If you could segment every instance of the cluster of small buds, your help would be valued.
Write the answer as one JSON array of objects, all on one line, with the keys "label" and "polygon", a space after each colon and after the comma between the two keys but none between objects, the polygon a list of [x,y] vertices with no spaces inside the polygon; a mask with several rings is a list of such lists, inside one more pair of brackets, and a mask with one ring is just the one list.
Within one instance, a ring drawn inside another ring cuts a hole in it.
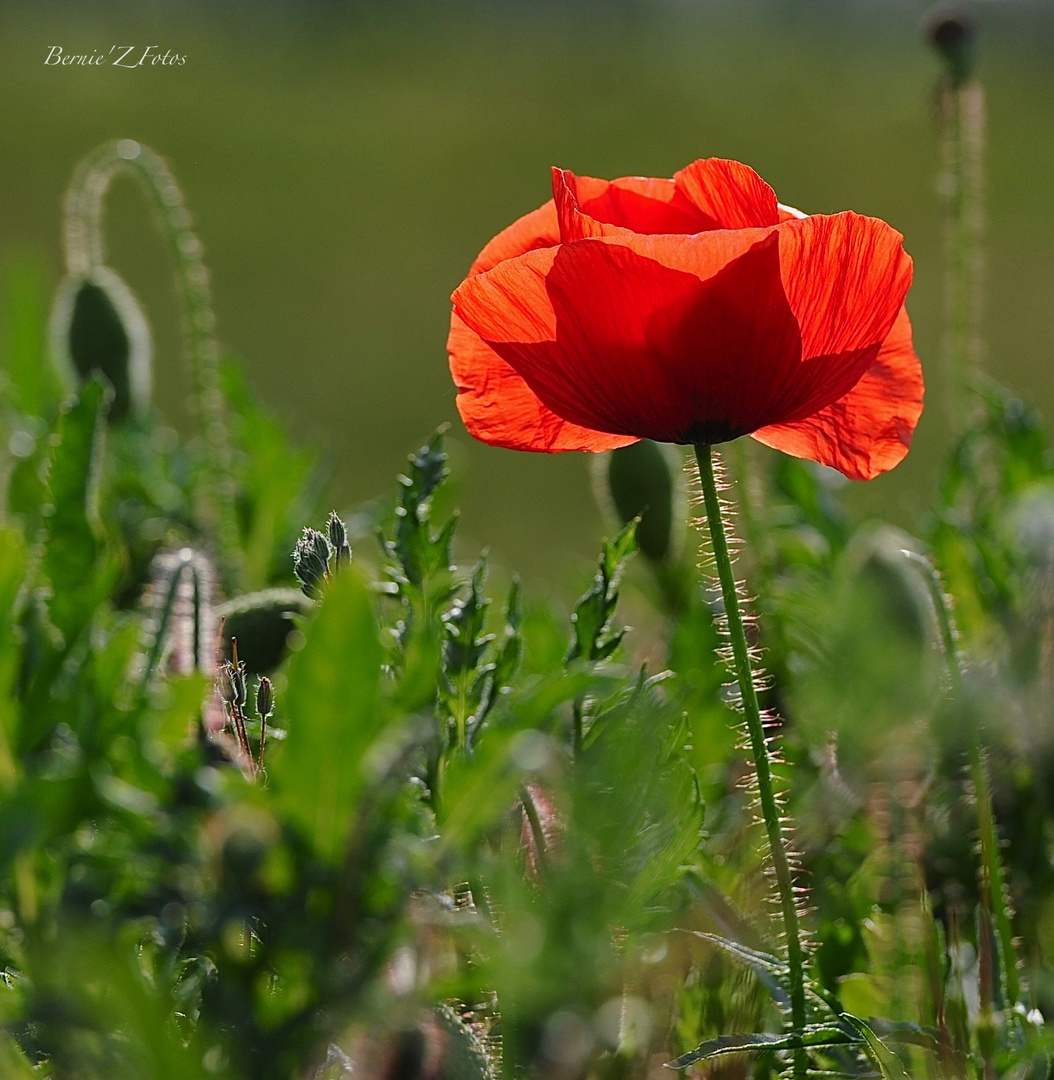
[{"label": "cluster of small buds", "polygon": [[294,572],[299,581],[305,594],[314,599],[320,595],[321,588],[328,574],[328,569],[331,552],[328,540],[324,535],[316,530],[307,528],[295,546],[293,554]]},{"label": "cluster of small buds", "polygon": [[352,555],[347,536],[347,527],[335,512],[330,514],[327,524],[327,535],[312,528],[305,528],[293,551],[294,572],[301,584],[303,592],[313,600],[320,596],[323,585],[331,573],[350,562]]}]

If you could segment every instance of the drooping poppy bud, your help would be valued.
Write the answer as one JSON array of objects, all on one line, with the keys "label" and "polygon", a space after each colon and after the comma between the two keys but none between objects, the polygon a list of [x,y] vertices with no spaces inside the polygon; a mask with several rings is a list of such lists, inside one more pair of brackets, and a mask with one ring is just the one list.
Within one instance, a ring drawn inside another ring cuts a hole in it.
[{"label": "drooping poppy bud", "polygon": [[77,382],[83,382],[100,372],[112,384],[115,394],[109,417],[111,423],[119,423],[130,415],[142,415],[149,406],[152,377],[152,340],[148,322],[132,291],[116,272],[101,265],[84,275],[71,275],[64,280],[57,294],[51,317],[52,346],[59,361]]}]

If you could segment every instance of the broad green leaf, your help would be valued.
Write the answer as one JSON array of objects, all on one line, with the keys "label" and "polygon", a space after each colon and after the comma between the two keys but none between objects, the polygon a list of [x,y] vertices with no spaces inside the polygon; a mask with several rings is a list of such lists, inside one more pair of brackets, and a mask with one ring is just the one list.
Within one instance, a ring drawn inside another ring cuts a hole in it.
[{"label": "broad green leaf", "polygon": [[41,417],[48,412],[59,392],[58,374],[48,358],[45,337],[47,318],[44,283],[40,265],[34,260],[25,257],[10,260],[4,269],[0,299],[0,367],[7,380],[7,391],[15,407],[25,415]]},{"label": "broad green leaf", "polygon": [[378,695],[382,652],[369,590],[357,573],[350,569],[331,580],[317,616],[306,630],[306,644],[290,663],[288,688],[283,697],[288,736],[269,768],[279,807],[311,838],[319,855],[328,860],[338,860],[351,828],[364,779],[363,758],[381,728]]},{"label": "broad green leaf", "polygon": [[58,422],[48,481],[48,495],[52,510],[46,520],[42,569],[52,588],[49,610],[50,619],[69,645],[74,637],[87,623],[105,593],[107,582],[100,580],[99,564],[103,551],[97,504],[97,475],[105,415],[110,392],[101,381],[94,379],[83,387],[79,397],[65,409]]},{"label": "broad green leaf", "polygon": [[210,688],[211,680],[203,674],[197,672],[169,681],[165,686],[165,700],[152,726],[148,725],[150,738],[162,757],[174,755],[186,744],[193,731],[194,722],[199,718],[202,707]]}]

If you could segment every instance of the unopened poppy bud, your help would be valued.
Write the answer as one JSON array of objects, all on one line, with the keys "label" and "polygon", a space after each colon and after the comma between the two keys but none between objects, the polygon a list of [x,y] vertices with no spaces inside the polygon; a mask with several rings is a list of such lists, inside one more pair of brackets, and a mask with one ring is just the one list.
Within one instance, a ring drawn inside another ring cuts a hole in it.
[{"label": "unopened poppy bud", "polygon": [[344,522],[335,512],[331,512],[327,525],[329,543],[334,553],[334,567],[339,567],[351,561],[351,551],[347,536],[347,530]]},{"label": "unopened poppy bud", "polygon": [[114,398],[109,414],[110,422],[119,422],[130,414],[142,415],[150,404],[152,343],[149,326],[136,298],[124,281],[109,267],[96,267],[88,275],[67,277],[59,289],[51,317],[51,335],[55,353],[78,382],[85,382],[98,372],[104,375],[114,388]]},{"label": "unopened poppy bud", "polygon": [[678,453],[649,440],[642,440],[597,457],[596,493],[599,501],[624,525],[639,516],[636,537],[639,550],[649,559],[657,563],[665,562],[676,552],[679,527],[685,516],[678,503],[682,501],[680,461]]},{"label": "unopened poppy bud", "polygon": [[274,698],[273,685],[268,677],[262,677],[258,685],[256,700],[256,710],[259,717],[266,718],[270,717],[273,711]]},{"label": "unopened poppy bud", "polygon": [[293,553],[295,574],[302,584],[303,590],[309,597],[316,598],[319,594],[320,588],[328,572],[330,552],[328,539],[316,530],[305,529],[303,535],[297,543]]},{"label": "unopened poppy bud", "polygon": [[225,662],[225,670],[231,691],[229,701],[238,708],[243,708],[247,701],[248,696],[244,663],[240,662],[236,665],[230,662]]},{"label": "unopened poppy bud", "polygon": [[946,62],[955,82],[962,82],[972,74],[975,58],[975,49],[977,34],[976,24],[970,16],[955,6],[941,4],[932,10],[926,20],[926,36],[929,42]]}]

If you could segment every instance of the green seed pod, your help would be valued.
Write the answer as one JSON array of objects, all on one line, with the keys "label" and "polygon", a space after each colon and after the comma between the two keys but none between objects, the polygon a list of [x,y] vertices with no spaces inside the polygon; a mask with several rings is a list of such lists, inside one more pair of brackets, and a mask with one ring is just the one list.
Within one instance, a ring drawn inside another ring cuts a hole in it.
[{"label": "green seed pod", "polygon": [[313,604],[300,591],[293,589],[269,589],[232,599],[217,609],[223,625],[221,648],[225,657],[230,658],[232,654],[231,639],[237,639],[239,659],[243,661],[248,672],[255,674],[265,674],[277,668],[286,655],[288,638],[295,628],[295,617],[308,611]]},{"label": "green seed pod", "polygon": [[686,499],[681,458],[676,450],[648,440],[641,440],[633,444],[595,457],[594,467],[594,492],[601,507],[623,525],[640,515],[636,536],[638,548],[648,559],[656,563],[664,563],[674,558],[680,550],[686,513]]},{"label": "green seed pod", "polygon": [[108,417],[112,423],[119,423],[130,415],[141,417],[149,407],[152,376],[152,341],[148,322],[132,291],[112,269],[100,265],[85,275],[69,275],[61,284],[53,307],[50,330],[52,346],[59,363],[67,369],[72,381],[80,383],[101,372],[113,386],[116,395]]}]

